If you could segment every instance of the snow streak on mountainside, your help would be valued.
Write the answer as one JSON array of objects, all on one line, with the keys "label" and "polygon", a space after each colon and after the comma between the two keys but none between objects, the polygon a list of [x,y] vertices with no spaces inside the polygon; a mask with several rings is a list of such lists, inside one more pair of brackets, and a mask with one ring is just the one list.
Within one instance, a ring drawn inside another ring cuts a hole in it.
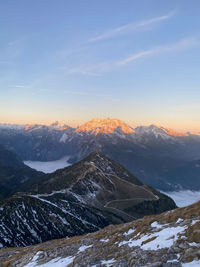
[{"label": "snow streak on mountainside", "polygon": [[199,208],[200,202],[191,206],[166,212],[156,216],[147,216],[142,219],[121,225],[109,226],[97,232],[73,238],[56,240],[25,248],[17,248],[10,250],[0,250],[0,259],[3,263],[6,262],[5,255],[9,258],[9,267],[16,267],[21,266],[30,267],[37,266],[48,267],[60,266],[58,267],[73,266],[88,266],[92,267],[97,266],[127,267],[131,266],[138,267],[188,267],[192,266],[195,267],[200,266],[200,210]]},{"label": "snow streak on mountainside", "polygon": [[3,201],[0,206],[0,243],[3,246],[23,246],[62,237],[78,235],[95,231],[109,224],[113,224],[130,221],[145,215],[158,213],[175,208],[176,206],[172,199],[154,189],[143,184],[134,176],[123,167],[117,163],[108,159],[98,152],[92,154],[85,159],[69,167],[59,170],[54,173],[44,175],[21,185],[16,189],[17,194]]}]

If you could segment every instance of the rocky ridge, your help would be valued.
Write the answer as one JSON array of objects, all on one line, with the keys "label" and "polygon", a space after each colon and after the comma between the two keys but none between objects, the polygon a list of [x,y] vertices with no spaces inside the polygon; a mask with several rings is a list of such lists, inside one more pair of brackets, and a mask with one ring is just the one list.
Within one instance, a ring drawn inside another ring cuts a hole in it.
[{"label": "rocky ridge", "polygon": [[107,225],[131,221],[149,214],[156,214],[176,207],[174,201],[165,195],[152,188],[141,183],[138,179],[119,164],[107,158],[97,151],[83,160],[69,167],[59,170],[54,173],[45,175],[31,180],[25,183],[16,189],[16,194],[4,200],[0,206],[0,246],[6,247],[15,246],[25,246],[65,236],[69,237],[99,230]]},{"label": "rocky ridge", "polygon": [[90,266],[102,267],[100,266],[127,267],[131,266],[140,267],[180,267],[200,266],[200,208],[199,210],[200,201],[190,206],[163,213],[159,215],[147,216],[141,219],[128,223],[115,226],[109,226],[97,232],[67,239],[55,240],[25,248],[0,249],[0,261],[2,266],[13,267],[28,267],[32,266],[49,267],[57,266],[62,267],[66,266],[71,267]]}]

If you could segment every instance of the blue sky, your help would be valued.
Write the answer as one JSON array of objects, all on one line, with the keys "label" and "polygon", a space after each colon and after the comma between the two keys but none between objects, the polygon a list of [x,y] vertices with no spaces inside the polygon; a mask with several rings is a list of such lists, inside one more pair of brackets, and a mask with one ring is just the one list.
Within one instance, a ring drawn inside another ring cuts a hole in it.
[{"label": "blue sky", "polygon": [[74,125],[79,124],[94,117],[117,117],[135,126],[140,124],[147,125],[152,123],[181,130],[199,130],[200,108],[200,1],[170,0],[166,1],[142,0],[67,0],[21,0],[15,1],[7,0],[0,3],[0,122],[21,123],[49,123],[55,120]]}]

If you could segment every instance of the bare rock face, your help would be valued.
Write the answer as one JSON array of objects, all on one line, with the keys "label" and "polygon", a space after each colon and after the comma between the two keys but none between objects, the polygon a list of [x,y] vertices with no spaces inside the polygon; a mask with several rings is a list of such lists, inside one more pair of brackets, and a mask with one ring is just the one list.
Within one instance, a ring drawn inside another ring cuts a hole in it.
[{"label": "bare rock face", "polygon": [[166,212],[159,215],[147,216],[129,223],[106,227],[97,232],[75,237],[55,240],[24,248],[0,249],[0,261],[3,266],[14,267],[23,267],[36,266],[47,267],[62,266],[75,267],[86,266],[90,267],[95,266],[99,266],[128,267],[132,266],[141,267],[172,267],[199,266],[200,262],[200,240],[199,235],[194,236],[193,232],[200,233],[200,210],[199,208],[200,202],[187,207]]},{"label": "bare rock face", "polygon": [[69,167],[59,170],[54,173],[33,179],[24,184],[16,189],[17,193],[10,198],[5,200],[0,207],[0,242],[1,246],[25,246],[53,239],[64,237],[70,237],[96,231],[110,224],[115,224],[132,221],[145,215],[162,213],[164,211],[174,209],[176,206],[172,199],[147,186],[142,183],[132,174],[119,164],[107,158],[97,151],[85,159]]}]

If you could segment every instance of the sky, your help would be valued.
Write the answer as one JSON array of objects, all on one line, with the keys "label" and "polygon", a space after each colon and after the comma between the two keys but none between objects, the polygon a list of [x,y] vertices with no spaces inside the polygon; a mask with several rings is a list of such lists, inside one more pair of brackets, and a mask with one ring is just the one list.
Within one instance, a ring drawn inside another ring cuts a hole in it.
[{"label": "sky", "polygon": [[0,2],[0,123],[41,123],[48,124],[55,120],[74,126],[96,117],[112,117],[121,119],[133,126],[154,124],[172,128],[181,131],[200,131],[200,16],[200,0],[194,0],[108,0],[20,0],[16,1],[8,0]]}]

